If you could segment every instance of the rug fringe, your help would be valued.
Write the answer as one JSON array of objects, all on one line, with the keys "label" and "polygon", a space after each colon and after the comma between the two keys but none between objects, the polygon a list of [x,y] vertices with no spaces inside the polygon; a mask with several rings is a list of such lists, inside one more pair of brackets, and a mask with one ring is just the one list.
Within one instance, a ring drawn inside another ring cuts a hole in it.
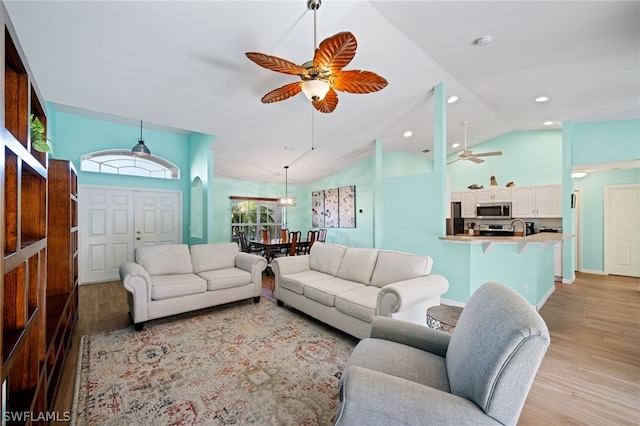
[{"label": "rug fringe", "polygon": [[76,364],[76,375],[74,387],[74,396],[73,400],[71,413],[70,426],[76,426],[77,409],[79,397],[79,389],[81,373],[82,363],[82,359],[84,346],[87,335],[83,335],[81,338],[78,350],[78,356]]}]

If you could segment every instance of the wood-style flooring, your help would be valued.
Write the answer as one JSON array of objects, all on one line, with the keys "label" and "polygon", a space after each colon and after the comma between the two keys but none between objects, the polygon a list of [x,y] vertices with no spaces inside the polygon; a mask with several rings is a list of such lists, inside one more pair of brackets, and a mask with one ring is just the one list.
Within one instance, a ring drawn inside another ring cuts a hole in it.
[{"label": "wood-style flooring", "polygon": [[[536,377],[520,418],[519,425],[640,425],[640,281],[636,278],[579,274],[572,285],[556,284],[556,289],[540,311],[550,331],[551,345]],[[72,335],[72,344],[62,375],[59,394],[53,409],[59,412],[69,412],[72,405],[80,339],[82,335],[128,326],[130,322],[125,291],[119,281],[79,286],[79,318]],[[265,277],[263,284],[265,295],[271,292],[273,277]]]}]

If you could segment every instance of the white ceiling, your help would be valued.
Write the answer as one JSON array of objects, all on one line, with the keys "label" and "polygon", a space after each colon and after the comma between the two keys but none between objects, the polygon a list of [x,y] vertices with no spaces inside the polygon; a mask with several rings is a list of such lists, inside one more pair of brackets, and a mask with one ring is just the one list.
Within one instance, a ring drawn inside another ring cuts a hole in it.
[{"label": "white ceiling", "polygon": [[[215,176],[232,179],[283,183],[285,165],[289,165],[289,184],[309,184],[371,155],[375,138],[382,138],[384,151],[404,150],[417,155],[433,147],[432,88],[444,80],[450,93],[461,99],[448,107],[448,143],[463,142],[463,121],[468,120],[469,146],[514,130],[543,129],[542,121],[553,120],[559,129],[562,121],[598,121],[640,118],[640,1],[353,1],[325,0],[317,13],[318,42],[340,31],[350,30],[358,40],[357,56],[345,69],[371,70],[386,78],[390,84],[380,92],[364,95],[339,93],[339,105],[332,114],[314,113],[303,94],[282,102],[262,105],[259,98],[273,89],[297,78],[266,70],[249,61],[243,53],[256,50],[301,64],[313,57],[313,12],[307,10],[306,0],[272,1],[4,1],[43,98],[63,109],[97,116],[115,117],[137,128],[139,120],[179,131],[200,132],[217,136],[214,146]],[[488,46],[475,46],[473,40],[488,35],[494,38]],[[533,102],[541,94],[551,98],[546,104]],[[413,138],[402,138],[404,130],[413,130]],[[137,131],[132,131],[131,142],[137,142]],[[153,139],[146,141],[153,153]]]}]

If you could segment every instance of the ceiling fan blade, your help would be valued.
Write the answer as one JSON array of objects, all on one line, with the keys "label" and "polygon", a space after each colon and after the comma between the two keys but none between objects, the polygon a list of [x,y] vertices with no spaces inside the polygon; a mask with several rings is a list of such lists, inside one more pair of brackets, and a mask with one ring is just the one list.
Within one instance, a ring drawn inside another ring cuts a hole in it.
[{"label": "ceiling fan blade", "polygon": [[352,70],[340,71],[330,77],[329,82],[334,89],[350,93],[363,94],[379,91],[388,85],[387,80],[372,72],[368,71]]},{"label": "ceiling fan blade", "polygon": [[485,161],[481,159],[476,157],[477,156],[469,156],[471,157],[467,157],[467,159],[473,162],[478,164],[483,162]]},{"label": "ceiling fan blade", "polygon": [[307,70],[303,67],[281,58],[256,52],[247,52],[246,55],[249,59],[258,65],[267,69],[278,72],[291,75],[306,75]]},{"label": "ceiling fan blade", "polygon": [[457,158],[453,160],[446,164],[449,165],[458,161],[462,159],[463,158],[458,157],[460,158]]},{"label": "ceiling fan blade", "polygon": [[469,157],[473,155],[473,152],[470,150],[465,149],[459,152],[458,153],[458,157],[465,158],[465,157]]},{"label": "ceiling fan blade", "polygon": [[332,74],[340,70],[350,62],[355,55],[357,46],[357,41],[351,32],[340,32],[322,41],[315,52],[313,62],[315,68],[319,68],[322,71],[328,71]]},{"label": "ceiling fan blade", "polygon": [[302,82],[297,82],[293,83],[290,83],[276,89],[264,95],[261,99],[262,103],[271,103],[280,101],[285,100],[301,92],[302,88]]},{"label": "ceiling fan blade", "polygon": [[489,152],[473,154],[477,157],[486,156],[495,156],[502,155],[502,152],[500,151],[495,151],[493,152]]},{"label": "ceiling fan blade", "polygon": [[338,103],[338,97],[336,92],[331,88],[330,88],[326,95],[322,100],[318,101],[313,101],[312,103],[314,108],[320,112],[325,113],[330,113],[334,111]]}]

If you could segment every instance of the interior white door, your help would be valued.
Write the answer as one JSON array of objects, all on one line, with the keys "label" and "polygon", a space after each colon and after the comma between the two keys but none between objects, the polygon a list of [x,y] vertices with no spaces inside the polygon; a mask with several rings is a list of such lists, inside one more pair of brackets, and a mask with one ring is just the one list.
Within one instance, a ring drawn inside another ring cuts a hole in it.
[{"label": "interior white door", "polygon": [[142,245],[165,244],[180,242],[181,228],[182,222],[180,219],[180,193],[174,192],[162,192],[136,191],[135,198],[135,248]]},{"label": "interior white door", "polygon": [[605,186],[605,212],[604,229],[605,251],[605,274],[611,274],[638,277],[640,276],[640,263],[639,259],[640,235],[639,227],[640,219],[639,213],[640,209],[640,184],[631,184],[629,185]]},{"label": "interior white door", "polygon": [[145,244],[178,243],[182,242],[182,201],[180,191],[154,191],[101,187],[79,186],[79,208],[80,212],[79,223],[79,277],[80,283],[87,283],[111,281],[119,279],[118,269],[121,264],[134,259],[134,250],[138,245]]}]

